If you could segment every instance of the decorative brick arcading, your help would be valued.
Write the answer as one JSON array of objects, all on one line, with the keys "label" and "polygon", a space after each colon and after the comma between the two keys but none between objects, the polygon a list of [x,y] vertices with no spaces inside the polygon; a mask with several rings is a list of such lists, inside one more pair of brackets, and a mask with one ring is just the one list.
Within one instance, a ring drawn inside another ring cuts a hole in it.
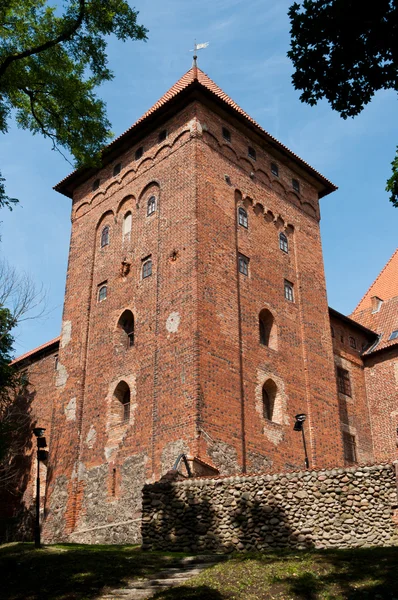
[{"label": "decorative brick arcading", "polygon": [[216,479],[198,479],[170,482],[160,482],[145,486],[143,490],[143,514],[142,533],[144,549],[158,550],[163,549],[191,551],[244,551],[291,547],[302,549],[313,547],[317,548],[369,546],[387,546],[398,542],[398,529],[393,517],[397,507],[397,480],[394,466],[390,464],[317,471]]}]

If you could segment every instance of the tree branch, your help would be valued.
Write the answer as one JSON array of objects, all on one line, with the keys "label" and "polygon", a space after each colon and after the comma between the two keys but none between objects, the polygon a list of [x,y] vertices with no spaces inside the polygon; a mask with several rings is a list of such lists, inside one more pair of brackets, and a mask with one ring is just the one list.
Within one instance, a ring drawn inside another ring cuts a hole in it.
[{"label": "tree branch", "polygon": [[83,22],[85,9],[85,0],[79,0],[79,13],[74,23],[63,32],[55,38],[37,46],[14,55],[8,56],[0,66],[0,80],[9,66],[14,62],[42,52],[57,45],[62,42],[67,41],[74,35]]}]

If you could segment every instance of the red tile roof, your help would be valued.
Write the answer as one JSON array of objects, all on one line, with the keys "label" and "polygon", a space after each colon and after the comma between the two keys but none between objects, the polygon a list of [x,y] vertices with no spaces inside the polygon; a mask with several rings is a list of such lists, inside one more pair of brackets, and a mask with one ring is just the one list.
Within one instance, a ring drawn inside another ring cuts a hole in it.
[{"label": "red tile roof", "polygon": [[[192,67],[140,118],[128,129],[104,148],[105,155],[110,151],[138,126],[186,89],[194,83],[198,83],[217,97],[254,126],[262,134],[280,150],[299,163],[300,166],[311,173],[314,177],[324,185],[326,194],[337,189],[337,187],[293,152],[266,131],[237,104],[202,71],[197,67]],[[69,185],[76,176],[82,174],[86,171],[89,177],[93,172],[85,168],[73,172],[57,184],[54,189],[70,197]]]},{"label": "red tile roof", "polygon": [[[365,294],[352,314],[351,318],[379,334],[380,338],[378,342],[367,351],[366,354],[371,354],[392,346],[398,345],[398,339],[389,340],[390,336],[393,331],[398,330],[398,249],[397,249]],[[376,312],[372,312],[372,303],[371,299],[375,295],[383,301],[379,308]]]},{"label": "red tile roof", "polygon": [[52,345],[54,345],[59,344],[60,338],[61,337],[57,337],[26,353],[18,357],[11,362],[11,364],[15,364],[32,357],[36,354],[48,348]]},{"label": "red tile roof", "polygon": [[352,313],[352,318],[356,319],[356,314],[371,307],[371,299],[374,295],[385,301],[394,297],[398,296],[398,247],[397,249],[370,287]]}]

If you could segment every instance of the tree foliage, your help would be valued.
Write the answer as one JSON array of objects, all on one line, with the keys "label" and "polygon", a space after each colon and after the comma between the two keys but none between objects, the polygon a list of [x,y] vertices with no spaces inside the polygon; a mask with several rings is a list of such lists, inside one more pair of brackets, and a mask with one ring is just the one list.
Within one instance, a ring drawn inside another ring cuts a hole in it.
[{"label": "tree foliage", "polygon": [[[321,98],[326,98],[334,109],[344,118],[357,116],[378,90],[383,89],[398,90],[398,0],[379,0],[375,2],[364,2],[360,0],[305,0],[301,3],[296,2],[288,9],[291,23],[291,49],[288,54],[292,61],[295,69],[292,79],[295,88],[302,91],[300,100],[314,106]],[[392,164],[393,170],[391,178],[387,181],[387,189],[390,193],[390,199],[394,205],[398,207],[398,153]]]},{"label": "tree foliage", "polygon": [[[50,139],[55,150],[65,149],[73,155],[76,166],[98,163],[101,147],[111,138],[110,123],[107,118],[104,102],[96,96],[95,90],[101,83],[111,80],[113,75],[107,64],[107,42],[110,35],[115,35],[118,40],[146,40],[146,29],[137,23],[137,12],[124,0],[70,0],[65,3],[65,12],[60,16],[59,7],[50,5],[46,0],[2,0],[0,4],[0,132],[7,133],[11,116],[16,118],[17,126]],[[14,199],[5,196],[4,179],[0,179],[0,206],[12,207]]]}]

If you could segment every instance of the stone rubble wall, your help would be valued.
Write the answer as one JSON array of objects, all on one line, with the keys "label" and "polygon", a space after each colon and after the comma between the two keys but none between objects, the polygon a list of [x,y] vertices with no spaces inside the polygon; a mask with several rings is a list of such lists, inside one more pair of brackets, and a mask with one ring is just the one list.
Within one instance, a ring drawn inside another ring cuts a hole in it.
[{"label": "stone rubble wall", "polygon": [[310,548],[340,548],[362,546],[386,546],[398,543],[398,529],[395,516],[398,503],[396,465],[381,465],[268,475],[242,476],[214,479],[189,479],[182,481],[163,481],[143,486],[143,513],[142,528],[143,548],[148,550],[219,551],[249,551],[291,547],[301,549]]}]

